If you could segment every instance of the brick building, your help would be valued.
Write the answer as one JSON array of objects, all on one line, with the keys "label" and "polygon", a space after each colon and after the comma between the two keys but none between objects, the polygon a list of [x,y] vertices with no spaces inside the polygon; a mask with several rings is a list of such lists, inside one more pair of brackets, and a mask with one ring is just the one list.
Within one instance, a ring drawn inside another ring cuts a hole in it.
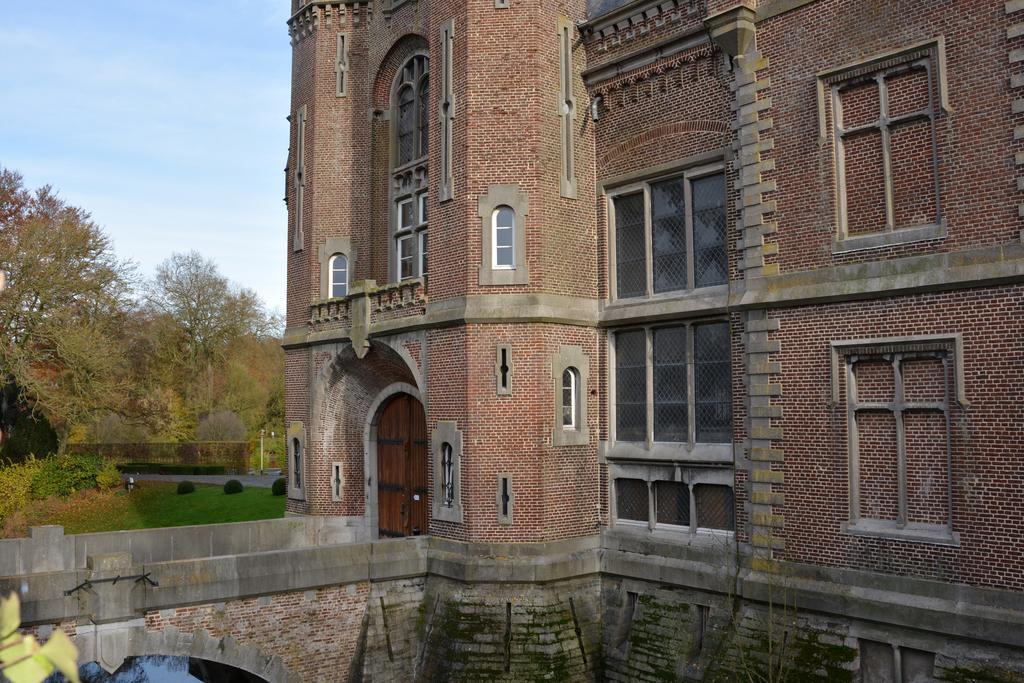
[{"label": "brick building", "polygon": [[[572,577],[566,589],[598,615],[600,652],[571,671],[608,678],[735,676],[747,653],[781,638],[785,664],[826,680],[1011,680],[1024,675],[1024,323],[1024,64],[1024,2],[892,0],[561,0],[383,0],[374,3],[292,0],[293,83],[286,183],[289,215],[286,381],[290,514],[342,516],[359,539],[422,534],[514,554],[595,544],[601,554],[600,577]],[[486,604],[490,588],[461,586]],[[495,609],[516,604],[502,588]],[[664,646],[644,649],[653,633]]]}]

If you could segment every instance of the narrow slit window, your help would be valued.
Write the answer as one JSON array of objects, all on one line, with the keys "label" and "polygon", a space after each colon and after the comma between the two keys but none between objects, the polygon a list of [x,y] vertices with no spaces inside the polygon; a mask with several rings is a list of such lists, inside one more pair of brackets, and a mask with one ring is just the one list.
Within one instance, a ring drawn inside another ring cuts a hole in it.
[{"label": "narrow slit window", "polygon": [[574,143],[575,98],[573,94],[574,72],[572,57],[574,26],[568,19],[562,18],[558,24],[558,37],[560,76],[560,93],[558,111],[560,122],[561,177],[560,182],[560,193],[562,197],[575,198],[576,190]]},{"label": "narrow slit window", "polygon": [[444,201],[453,197],[452,161],[454,106],[454,93],[452,81],[453,70],[452,66],[454,35],[454,21],[449,21],[440,28],[441,60],[441,87],[439,106],[441,144],[440,145],[440,187],[438,193],[438,201]]},{"label": "narrow slit window", "polygon": [[348,43],[346,34],[337,34],[337,41],[336,62],[335,66],[336,74],[336,96],[341,97],[347,95],[347,86],[349,66],[348,53]]},{"label": "narrow slit window", "polygon": [[509,346],[502,345],[497,348],[496,366],[497,394],[511,394],[511,350]]},{"label": "narrow slit window", "polygon": [[341,489],[342,485],[341,470],[341,463],[334,463],[332,470],[332,477],[331,481],[332,489],[332,494],[333,500],[337,501],[341,499]]},{"label": "narrow slit window", "polygon": [[348,258],[343,254],[337,254],[332,256],[329,263],[330,277],[330,296],[333,298],[346,297],[348,292]]},{"label": "narrow slit window", "polygon": [[304,227],[303,218],[304,214],[306,177],[305,162],[305,144],[307,116],[306,106],[302,106],[297,113],[296,120],[295,173],[294,177],[295,197],[295,229],[293,237],[293,251],[303,250],[304,238]]},{"label": "narrow slit window", "polygon": [[509,206],[500,206],[492,213],[492,241],[493,245],[492,267],[496,269],[513,269],[515,265],[515,211]]},{"label": "narrow slit window", "polygon": [[453,507],[455,494],[454,489],[453,448],[450,443],[444,442],[441,449],[442,453],[442,498],[444,506],[449,508]]}]

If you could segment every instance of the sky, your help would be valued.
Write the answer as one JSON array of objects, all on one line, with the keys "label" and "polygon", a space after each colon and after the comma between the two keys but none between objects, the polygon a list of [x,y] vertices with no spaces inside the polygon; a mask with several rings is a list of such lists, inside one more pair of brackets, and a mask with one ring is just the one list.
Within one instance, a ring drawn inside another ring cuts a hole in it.
[{"label": "sky", "polygon": [[270,309],[284,311],[286,240],[283,170],[287,153],[291,48],[285,24],[290,4],[289,0],[0,0],[0,165],[20,172],[29,188],[51,184],[67,202],[84,208],[112,239],[118,256],[135,261],[141,274],[150,278],[158,264],[175,252],[195,250],[216,261],[222,273],[238,285],[256,290]]}]

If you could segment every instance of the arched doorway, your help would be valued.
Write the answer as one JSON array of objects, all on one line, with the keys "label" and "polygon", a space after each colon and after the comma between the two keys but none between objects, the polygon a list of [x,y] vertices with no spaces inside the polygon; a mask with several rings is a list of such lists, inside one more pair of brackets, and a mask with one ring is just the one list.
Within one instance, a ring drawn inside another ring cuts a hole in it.
[{"label": "arched doorway", "polygon": [[410,394],[401,393],[390,399],[382,409],[377,424],[378,527],[380,537],[400,537],[427,533],[428,507],[428,447],[425,416],[422,404]]}]

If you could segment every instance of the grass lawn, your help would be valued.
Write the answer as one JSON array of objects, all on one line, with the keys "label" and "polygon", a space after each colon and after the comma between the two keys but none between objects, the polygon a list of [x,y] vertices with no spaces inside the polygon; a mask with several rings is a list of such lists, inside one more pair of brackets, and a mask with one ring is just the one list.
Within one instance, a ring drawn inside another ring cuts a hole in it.
[{"label": "grass lawn", "polygon": [[[273,496],[269,488],[248,488],[239,494],[225,495],[221,486],[197,484],[195,492],[184,495],[177,495],[175,483],[142,481],[129,495],[121,489],[107,492],[83,491],[63,501],[53,499],[34,504],[32,508],[22,513],[19,526],[62,525],[66,534],[246,521],[284,517],[285,496]],[[23,529],[7,529],[8,534],[20,536]]]}]

